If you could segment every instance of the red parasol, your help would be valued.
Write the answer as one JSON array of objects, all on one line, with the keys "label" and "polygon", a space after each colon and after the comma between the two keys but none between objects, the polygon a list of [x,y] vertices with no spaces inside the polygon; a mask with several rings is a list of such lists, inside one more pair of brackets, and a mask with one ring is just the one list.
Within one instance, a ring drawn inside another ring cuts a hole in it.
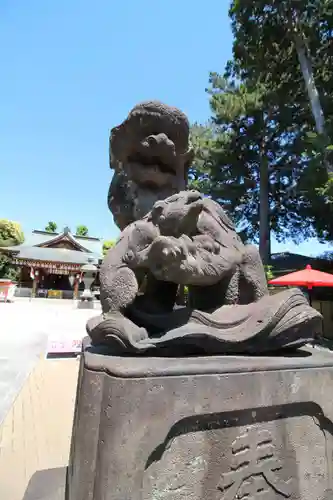
[{"label": "red parasol", "polygon": [[[333,275],[312,269],[310,265],[307,265],[305,269],[285,275],[275,279],[273,279],[268,282],[270,285],[293,286],[299,286],[306,287],[310,290],[314,287],[333,287]],[[311,302],[311,296],[310,298],[310,304]]]}]

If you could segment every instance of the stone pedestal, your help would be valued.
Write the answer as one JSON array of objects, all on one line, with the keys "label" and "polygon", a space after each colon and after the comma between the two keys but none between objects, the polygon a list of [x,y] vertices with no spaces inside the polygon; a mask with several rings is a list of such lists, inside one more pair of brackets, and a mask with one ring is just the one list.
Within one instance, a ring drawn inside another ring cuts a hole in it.
[{"label": "stone pedestal", "polygon": [[211,500],[260,499],[327,500],[333,498],[333,355],[312,349],[302,351],[298,357],[267,357],[154,358],[109,357],[86,350],[81,362],[70,462],[67,478],[67,500]]},{"label": "stone pedestal", "polygon": [[77,304],[77,308],[80,309],[94,309],[95,307],[95,305],[93,299],[85,300],[80,299]]}]

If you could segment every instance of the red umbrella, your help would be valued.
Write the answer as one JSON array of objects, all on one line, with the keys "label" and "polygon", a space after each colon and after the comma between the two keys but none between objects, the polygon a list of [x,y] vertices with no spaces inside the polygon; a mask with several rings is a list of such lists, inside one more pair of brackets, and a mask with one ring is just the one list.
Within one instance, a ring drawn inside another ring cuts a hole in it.
[{"label": "red umbrella", "polygon": [[[285,275],[275,279],[270,280],[268,283],[271,285],[298,286],[306,287],[310,290],[314,287],[333,287],[333,275],[312,269],[310,265],[307,265],[305,269]],[[311,303],[311,296],[310,298],[310,305]]]}]

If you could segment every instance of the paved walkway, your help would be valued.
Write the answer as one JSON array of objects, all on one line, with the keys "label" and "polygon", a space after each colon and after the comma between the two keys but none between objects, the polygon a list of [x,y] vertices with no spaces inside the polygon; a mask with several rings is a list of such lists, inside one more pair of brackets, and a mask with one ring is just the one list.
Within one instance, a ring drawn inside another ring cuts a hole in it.
[{"label": "paved walkway", "polygon": [[40,357],[45,357],[50,342],[57,340],[75,340],[82,339],[86,334],[85,325],[88,318],[100,313],[98,305],[95,310],[87,309],[77,309],[77,305],[74,301],[36,299],[31,301],[27,299],[18,299],[13,303],[6,303],[0,302],[0,425],[5,417],[26,379]]},{"label": "paved walkway", "polygon": [[40,360],[28,379],[0,428],[0,500],[64,500],[65,468],[68,462],[79,361],[75,359],[63,359],[61,360]]},{"label": "paved walkway", "polygon": [[59,484],[64,485],[65,466],[67,466],[79,361],[75,359],[44,359],[51,341],[82,339],[86,334],[85,325],[88,318],[100,313],[98,305],[95,309],[79,309],[74,301],[18,299],[13,303],[0,303],[0,500],[64,500],[64,491],[58,488]]}]

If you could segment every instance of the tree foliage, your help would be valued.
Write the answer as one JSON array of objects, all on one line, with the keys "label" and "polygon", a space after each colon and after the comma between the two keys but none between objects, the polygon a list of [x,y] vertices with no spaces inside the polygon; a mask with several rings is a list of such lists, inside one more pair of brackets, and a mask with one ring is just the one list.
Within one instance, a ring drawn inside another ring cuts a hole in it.
[{"label": "tree foliage", "polygon": [[105,256],[109,249],[113,247],[115,245],[116,241],[114,240],[107,240],[103,242],[103,249],[102,247],[103,256]]},{"label": "tree foliage", "polygon": [[[301,112],[306,121],[314,125],[314,118],[311,113],[311,108],[304,81],[297,50],[297,39],[300,38],[313,69],[313,76],[319,91],[322,104],[326,116],[327,105],[331,108],[332,82],[333,42],[332,38],[333,18],[333,0],[260,0],[250,2],[243,0],[232,0],[229,12],[234,37],[233,52],[233,60],[227,64],[227,73],[235,75],[245,81],[264,83],[277,93],[282,105],[293,101],[295,105],[295,113]],[[332,115],[327,119],[331,123]]]},{"label": "tree foliage", "polygon": [[216,136],[218,132],[215,128],[213,121],[211,121],[204,125],[196,124],[198,123],[193,124],[191,128],[190,139],[194,152],[194,160],[188,172],[188,183],[190,188],[194,189],[206,194],[211,194],[212,188],[211,178],[210,177],[213,164],[212,154],[214,149]]},{"label": "tree foliage", "polygon": [[9,256],[4,253],[0,253],[0,278],[3,278],[8,279],[13,281],[17,281],[19,276],[20,270],[18,267],[12,264],[12,260]]},{"label": "tree foliage", "polygon": [[5,247],[18,245],[24,243],[24,235],[21,227],[19,223],[5,219],[0,219],[0,247]]},{"label": "tree foliage", "polygon": [[88,236],[89,231],[87,227],[88,226],[82,225],[78,225],[76,229],[76,235],[81,236]]},{"label": "tree foliage", "polygon": [[[298,191],[302,196],[302,201],[301,212],[306,221],[311,223],[319,238],[333,239],[333,212],[331,206],[327,207],[328,198],[324,188],[327,181],[327,162],[332,163],[327,145],[331,143],[333,124],[333,0],[258,0],[251,2],[244,0],[233,0],[229,12],[234,37],[233,59],[227,63],[226,76],[244,81],[251,87],[264,85],[271,105],[283,111],[288,129],[293,135],[297,130],[303,149],[302,161],[306,160],[306,166],[298,183]],[[300,56],[302,50],[308,72],[306,77]],[[324,136],[314,143],[313,138],[318,132]]]},{"label": "tree foliage", "polygon": [[57,226],[56,222],[52,221],[49,221],[45,228],[45,231],[51,233],[55,233],[57,230]]},{"label": "tree foliage", "polygon": [[[192,128],[192,137],[195,133],[197,138],[193,142],[199,144],[200,153],[195,156],[194,167],[196,178],[193,174],[188,178],[195,179],[194,185],[201,185],[205,182],[204,192],[208,193],[228,211],[246,240],[258,241],[259,233],[260,171],[262,164],[267,171],[268,192],[271,221],[271,227],[278,239],[292,238],[296,240],[302,235],[309,236],[310,229],[307,222],[298,212],[300,205],[306,203],[295,190],[307,162],[301,160],[302,142],[296,126],[294,133],[289,132],[283,111],[270,106],[266,87],[250,88],[244,84],[238,84],[215,73],[210,75],[210,87],[208,91],[211,97],[210,101],[213,114],[213,141],[207,144],[202,138],[206,134],[197,134],[197,127]],[[205,157],[204,165],[201,161]]]},{"label": "tree foliage", "polygon": [[273,267],[272,265],[264,265],[265,273],[267,281],[269,281],[273,279],[274,278],[274,274]]},{"label": "tree foliage", "polygon": [[[302,2],[294,0],[235,0],[231,2],[230,15],[234,39],[232,60],[228,62],[223,76],[212,72],[208,90],[213,117],[211,122],[202,128],[196,124],[192,128],[192,140],[195,146],[196,157],[193,168],[189,175],[190,184],[201,189],[222,204],[234,219],[245,240],[258,241],[261,227],[266,224],[268,233],[271,229],[279,240],[292,239],[296,241],[316,235],[322,239],[333,239],[333,226],[332,207],[327,205],[329,198],[325,188],[327,174],[322,153],[327,144],[317,133],[316,123],[301,69],[296,45],[295,30],[302,39],[312,70],[325,118],[326,131],[330,136],[333,126],[333,20],[332,11],[333,1],[306,0]],[[266,221],[262,206],[267,199]]]}]

